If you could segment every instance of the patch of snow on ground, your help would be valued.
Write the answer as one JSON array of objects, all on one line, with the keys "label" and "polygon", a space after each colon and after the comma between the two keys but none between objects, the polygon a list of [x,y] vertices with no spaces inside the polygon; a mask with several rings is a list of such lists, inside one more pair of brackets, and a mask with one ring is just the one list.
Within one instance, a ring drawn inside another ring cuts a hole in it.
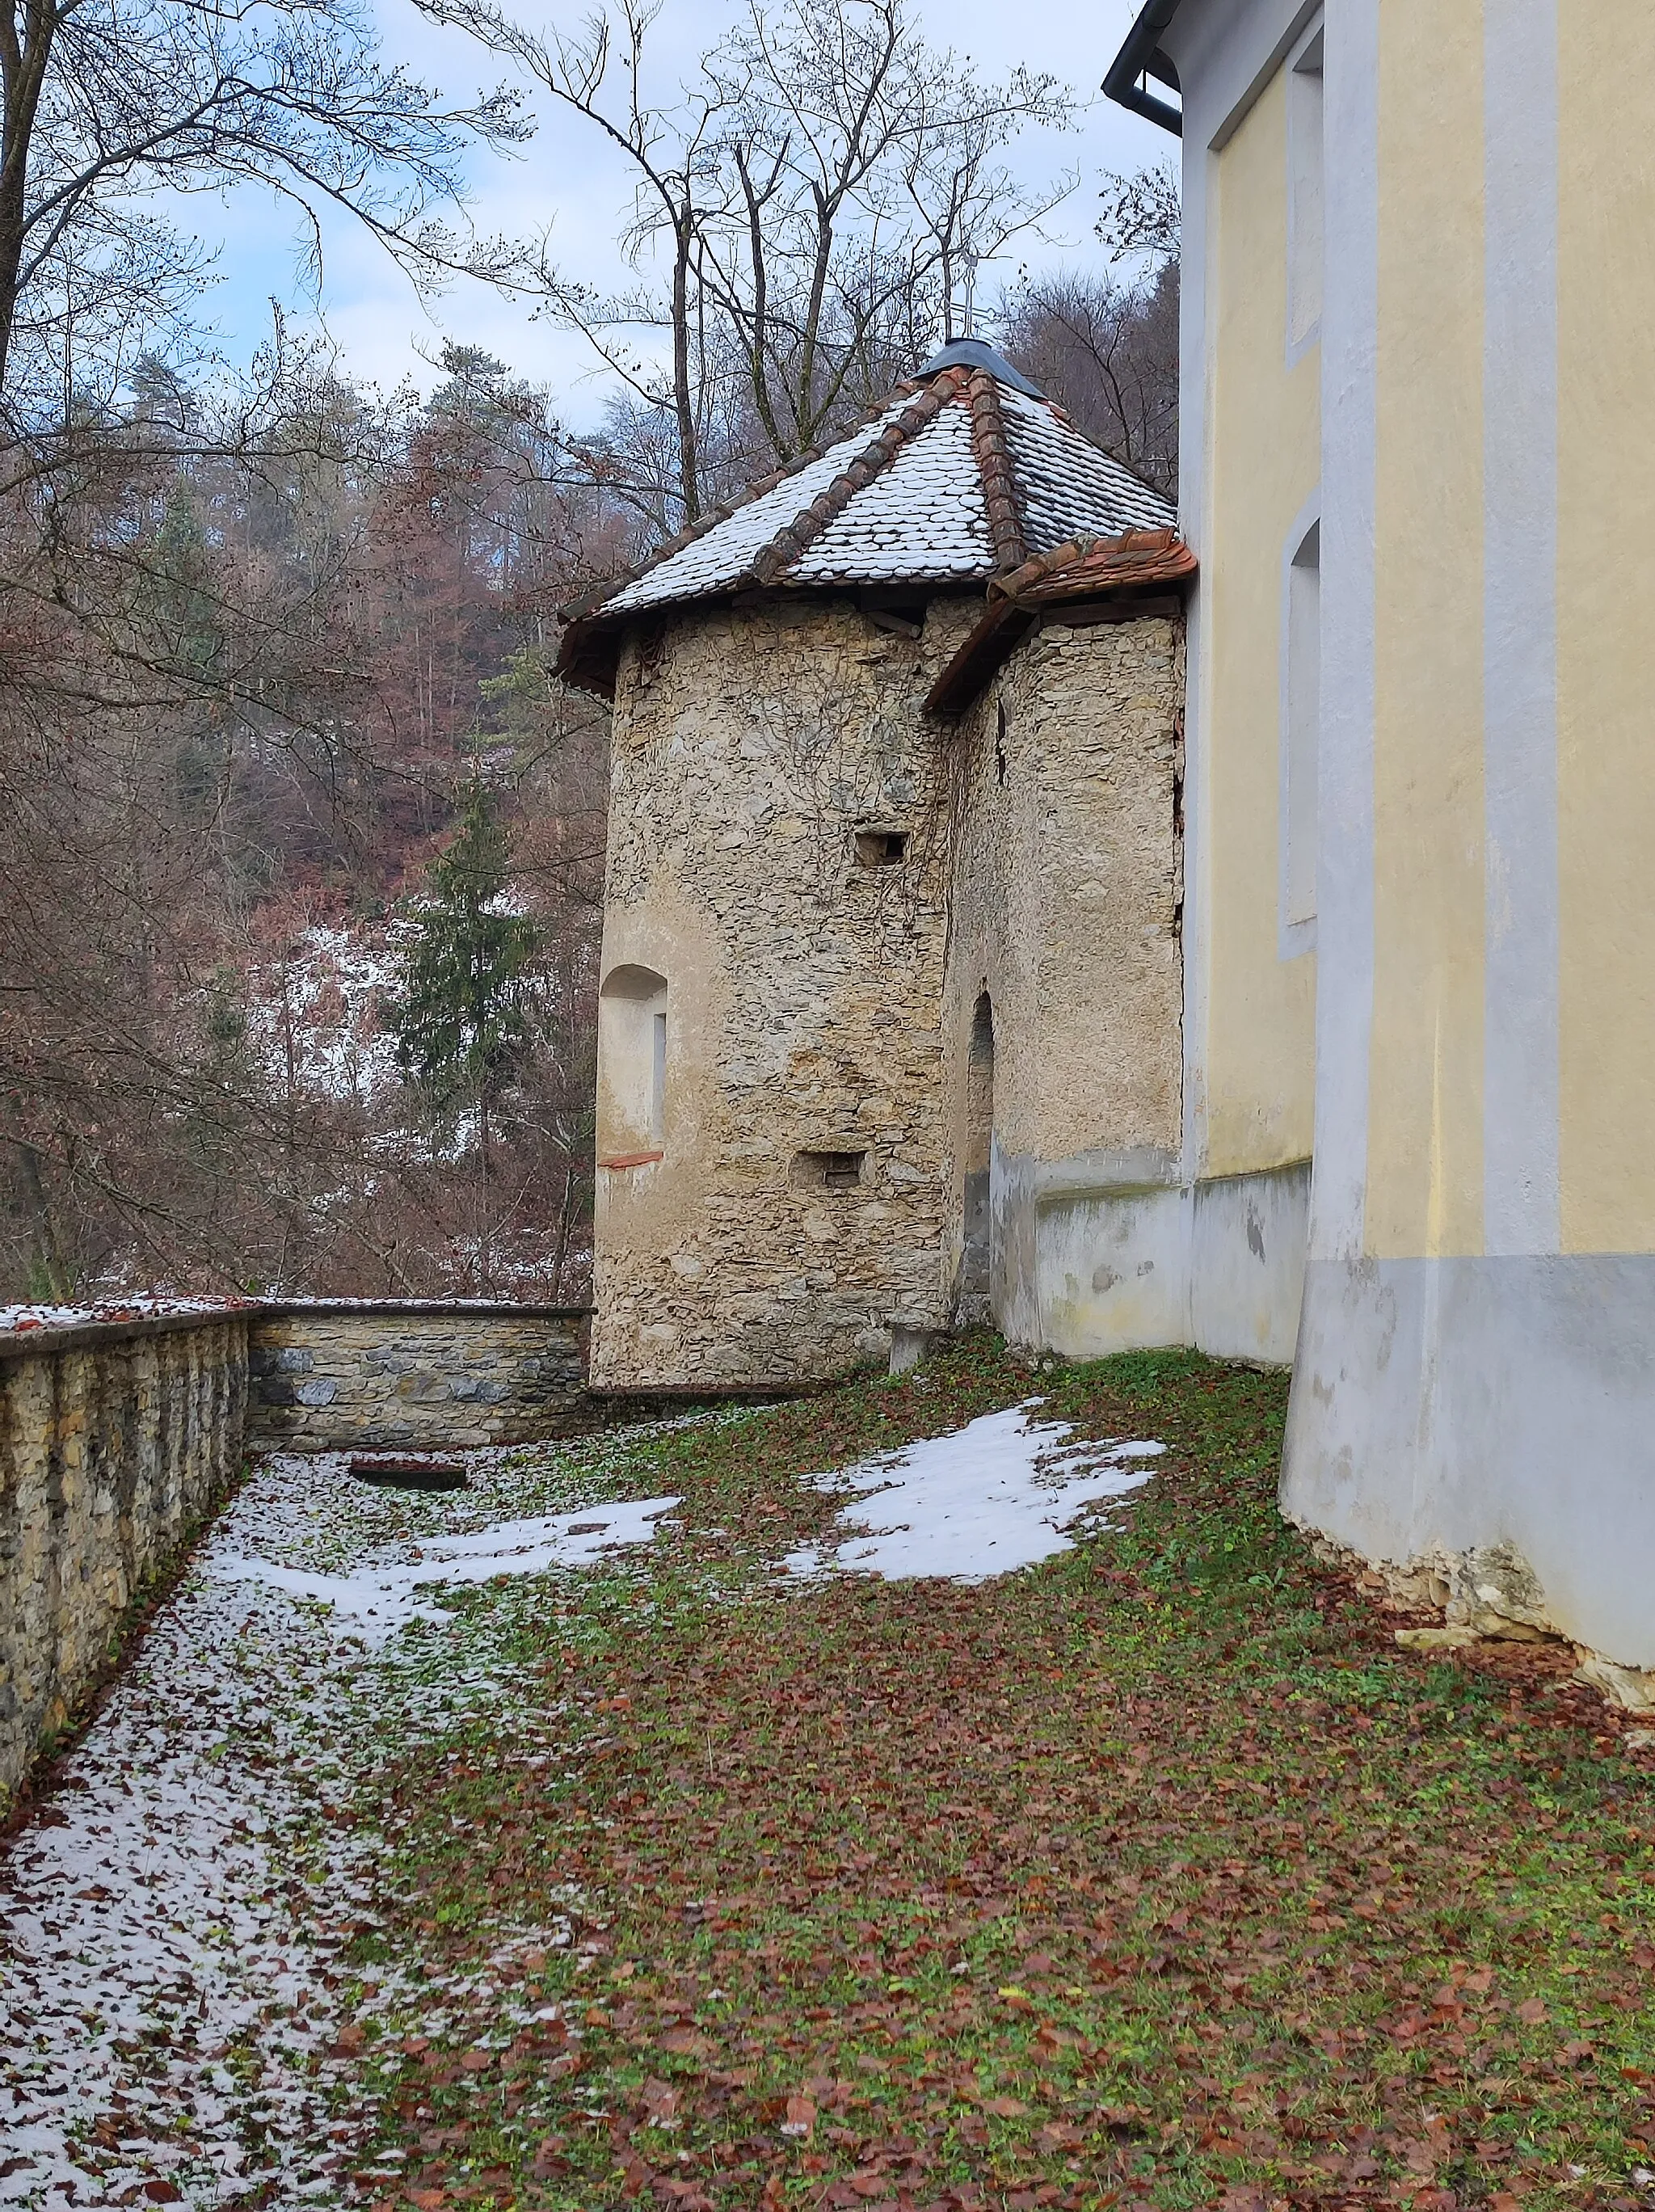
[{"label": "patch of snow on ground", "polygon": [[217,1559],[210,1571],[224,1579],[255,1581],[330,1605],[368,1641],[380,1644],[415,1618],[441,1622],[452,1616],[419,1600],[416,1592],[435,1584],[483,1584],[503,1576],[589,1565],[615,1547],[652,1540],[659,1522],[683,1500],[669,1496],[500,1524],[479,1533],[433,1540],[418,1547],[407,1562],[367,1561],[350,1575],[333,1576],[236,1556]]},{"label": "patch of snow on ground", "polygon": [[385,1004],[403,984],[406,949],[413,933],[408,922],[334,927],[315,921],[294,938],[283,957],[261,963],[253,971],[252,1034],[273,1075],[284,1080],[291,1055],[293,1071],[306,1089],[318,1096],[368,1103],[388,1092],[398,1080],[396,1040],[383,1024]]},{"label": "patch of snow on ground", "polygon": [[897,1579],[933,1577],[978,1582],[1031,1565],[1071,1547],[1067,1530],[1087,1505],[1125,1494],[1150,1479],[1143,1462],[1161,1455],[1165,1445],[1154,1441],[1079,1442],[1068,1423],[1034,1419],[1042,1401],[1032,1401],[979,1418],[953,1434],[920,1442],[844,1470],[814,1478],[816,1486],[832,1494],[849,1492],[853,1498],[838,1517],[845,1534],[835,1545],[809,1547],[789,1555],[785,1565],[791,1574],[811,1577],[834,1568]]},{"label": "patch of snow on ground", "polygon": [[[351,2064],[336,2049],[346,1946],[375,1926],[381,1838],[336,1817],[385,1741],[481,1702],[499,1719],[508,1686],[473,1658],[432,1666],[433,1627],[391,1639],[394,1622],[414,1618],[415,1589],[591,1561],[611,1544],[649,1539],[672,1501],[593,1505],[543,1519],[506,1518],[546,1499],[532,1465],[500,1450],[468,1455],[473,1489],[416,1498],[353,1482],[339,1458],[270,1460],[235,1498],[41,1807],[0,1857],[0,2205],[47,2209],[173,2201],[193,2207],[343,2203],[358,2130],[333,2119],[331,2092]],[[376,1593],[367,1616],[303,1601],[338,1589]],[[381,2002],[393,1997],[397,1970],[380,1968]],[[422,1982],[413,2001],[428,2005],[441,1991]]]}]

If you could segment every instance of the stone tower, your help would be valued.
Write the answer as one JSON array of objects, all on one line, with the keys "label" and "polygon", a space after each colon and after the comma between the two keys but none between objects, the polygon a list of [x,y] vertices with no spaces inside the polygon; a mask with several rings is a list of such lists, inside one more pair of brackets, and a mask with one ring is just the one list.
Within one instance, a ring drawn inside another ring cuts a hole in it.
[{"label": "stone tower", "polygon": [[1022,1334],[1041,1297],[1037,1187],[1058,1123],[1063,1153],[1177,1149],[1179,1017],[1177,764],[1182,583],[1192,566],[1161,496],[1082,438],[1058,410],[987,347],[969,340],[946,349],[849,438],[767,479],[670,542],[634,577],[568,613],[561,672],[614,702],[613,757],[600,1010],[594,1381],[615,1388],[780,1384],[885,1358],[894,1324],[932,1328],[992,1310]]}]

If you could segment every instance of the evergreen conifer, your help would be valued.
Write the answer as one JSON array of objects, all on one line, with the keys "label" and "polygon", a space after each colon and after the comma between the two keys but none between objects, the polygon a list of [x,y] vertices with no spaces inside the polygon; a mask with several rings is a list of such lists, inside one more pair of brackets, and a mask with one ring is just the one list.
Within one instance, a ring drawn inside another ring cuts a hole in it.
[{"label": "evergreen conifer", "polygon": [[492,1273],[489,1198],[491,1122],[500,1101],[534,1042],[529,981],[542,935],[533,918],[504,908],[511,865],[510,842],[482,780],[473,779],[457,835],[429,871],[427,898],[416,915],[403,993],[387,1010],[403,1073],[421,1096],[431,1122],[449,1124],[468,1109],[476,1113],[482,1203],[481,1273],[486,1285]]}]

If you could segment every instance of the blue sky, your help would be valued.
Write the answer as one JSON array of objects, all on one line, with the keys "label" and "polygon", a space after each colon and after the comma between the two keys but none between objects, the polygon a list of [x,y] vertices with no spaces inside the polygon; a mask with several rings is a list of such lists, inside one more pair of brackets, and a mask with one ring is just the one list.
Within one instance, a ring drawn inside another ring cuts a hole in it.
[{"label": "blue sky", "polygon": [[[1153,127],[1101,100],[1096,88],[1137,8],[1138,0],[1010,7],[997,0],[921,0],[916,10],[934,43],[970,56],[984,76],[1001,76],[1019,64],[1058,76],[1094,101],[1074,134],[1031,134],[1014,151],[1014,162],[1032,181],[1077,164],[1082,185],[1051,225],[1058,242],[1021,248],[1033,264],[1096,257],[1090,234],[1099,171],[1134,168],[1165,158],[1173,143]],[[580,343],[479,284],[463,284],[427,305],[364,234],[337,221],[328,226],[324,300],[326,325],[352,373],[387,387],[408,376],[424,388],[434,380],[429,362],[447,336],[486,347],[558,393],[566,421],[582,427],[596,417],[604,392]],[[557,258],[567,274],[603,285],[618,276],[615,236],[629,192],[619,159],[607,158],[594,132],[546,104],[537,135],[514,160],[475,155],[470,174],[473,218],[482,233],[517,232],[551,222]],[[203,305],[232,359],[245,360],[269,326],[269,296],[294,299],[293,222],[275,203],[244,191],[223,205],[196,199],[185,210],[189,227],[224,243],[216,284]],[[385,50],[452,98],[468,97],[500,76],[500,66],[457,33],[433,30],[403,0],[378,0]],[[650,40],[664,95],[731,17],[725,0],[666,0]],[[537,27],[539,10],[519,1],[518,14]],[[988,271],[981,292],[997,289]]]}]

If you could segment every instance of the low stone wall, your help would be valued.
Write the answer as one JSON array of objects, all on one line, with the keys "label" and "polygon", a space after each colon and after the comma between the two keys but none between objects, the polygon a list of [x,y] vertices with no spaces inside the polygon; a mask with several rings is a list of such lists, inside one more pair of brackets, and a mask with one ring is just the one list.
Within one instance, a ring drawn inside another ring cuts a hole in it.
[{"label": "low stone wall", "polygon": [[136,1319],[0,1334],[0,1807],[11,1798],[40,1748],[66,1721],[105,1667],[119,1620],[148,1578],[162,1569],[240,1462],[247,1398],[248,1319],[232,1312]]},{"label": "low stone wall", "polygon": [[248,1442],[253,1446],[312,1451],[360,1448],[456,1449],[554,1436],[577,1425],[584,1407],[588,1315],[585,1310],[464,1303],[373,1301],[319,1303],[261,1310],[251,1322]]}]

